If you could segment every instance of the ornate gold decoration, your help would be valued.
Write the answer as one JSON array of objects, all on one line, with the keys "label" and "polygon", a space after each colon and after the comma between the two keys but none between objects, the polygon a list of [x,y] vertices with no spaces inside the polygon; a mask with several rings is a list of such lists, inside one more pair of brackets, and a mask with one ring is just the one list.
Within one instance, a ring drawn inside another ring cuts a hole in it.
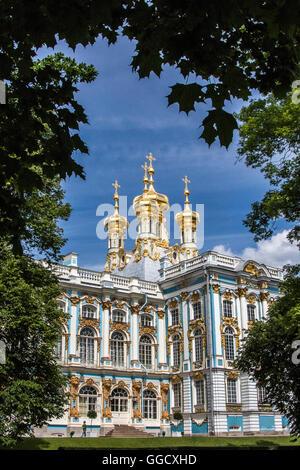
[{"label": "ornate gold decoration", "polygon": [[79,378],[80,377],[74,376],[70,378],[69,384],[70,388],[70,392],[71,398],[75,399],[76,395],[78,394]]},{"label": "ornate gold decoration", "polygon": [[239,404],[226,404],[226,411],[231,412],[241,412],[242,410],[242,406]]},{"label": "ornate gold decoration", "polygon": [[123,380],[119,380],[117,384],[117,387],[124,388],[126,388],[126,385],[124,381]]},{"label": "ornate gold decoration", "polygon": [[255,304],[256,302],[256,296],[254,294],[250,294],[247,298],[247,302],[250,304]]},{"label": "ornate gold decoration", "polygon": [[159,319],[164,319],[165,315],[165,311],[163,310],[158,310],[157,313]]},{"label": "ornate gold decoration", "polygon": [[138,314],[140,310],[140,306],[138,305],[133,305],[135,306],[131,306],[131,312],[132,316],[134,314]]},{"label": "ornate gold decoration", "polygon": [[102,382],[102,386],[103,400],[109,400],[110,391],[112,383],[111,379],[106,379]]},{"label": "ornate gold decoration", "polygon": [[88,326],[92,327],[99,328],[99,320],[93,319],[83,318],[85,319],[80,320],[79,327],[80,328],[84,328],[82,327]]},{"label": "ornate gold decoration", "polygon": [[256,321],[248,321],[248,329],[251,329],[253,326],[255,322]]},{"label": "ornate gold decoration", "polygon": [[189,293],[188,295],[188,292],[182,292],[181,291],[180,296],[182,300],[182,301],[186,301],[188,297]]},{"label": "ornate gold decoration", "polygon": [[92,378],[88,378],[85,383],[90,386],[96,385],[95,384],[95,383],[93,379]]},{"label": "ornate gold decoration", "polygon": [[108,301],[103,301],[102,304],[103,309],[105,310],[109,310],[112,306],[112,302]]},{"label": "ornate gold decoration", "polygon": [[122,301],[118,301],[115,305],[115,307],[119,309],[123,309],[124,305],[124,302]]},{"label": "ornate gold decoration", "polygon": [[163,410],[162,413],[162,419],[165,420],[169,420],[169,414],[167,410]]},{"label": "ornate gold decoration", "polygon": [[77,297],[74,296],[70,298],[72,306],[76,306],[79,302],[81,300]]},{"label": "ornate gold decoration", "polygon": [[153,389],[156,390],[156,388],[152,382],[148,382],[150,383],[147,383],[146,388],[153,390]]},{"label": "ornate gold decoration", "polygon": [[179,375],[177,374],[176,374],[172,376],[171,381],[173,384],[176,383],[181,383],[181,379]]},{"label": "ornate gold decoration", "polygon": [[78,410],[74,405],[72,408],[71,406],[70,412],[70,416],[77,419],[79,418],[80,414]]},{"label": "ornate gold decoration", "polygon": [[179,300],[175,299],[171,301],[170,301],[168,305],[170,309],[176,308],[178,305],[178,301]]},{"label": "ornate gold decoration", "polygon": [[198,371],[194,373],[193,376],[194,381],[197,381],[205,379],[204,378],[204,374],[202,373],[204,372]]},{"label": "ornate gold decoration", "polygon": [[140,381],[135,381],[137,382],[132,382],[132,389],[133,395],[139,399],[141,395],[142,382]]},{"label": "ornate gold decoration", "polygon": [[139,408],[135,408],[137,409],[133,409],[133,418],[141,420],[142,418],[142,414]]},{"label": "ornate gold decoration", "polygon": [[244,297],[245,297],[248,289],[246,288],[237,288],[235,292],[236,294],[239,298]]},{"label": "ornate gold decoration", "polygon": [[[205,408],[202,406],[197,406],[197,404],[194,408],[194,409],[196,413],[201,413],[205,412]],[[204,422],[208,421],[207,420],[207,418],[202,421]],[[195,420],[193,420],[191,421],[197,424]]]},{"label": "ornate gold decoration", "polygon": [[239,278],[238,279],[238,284],[246,284],[247,282],[247,280],[245,278],[241,277]]},{"label": "ornate gold decoration", "polygon": [[155,336],[155,332],[153,327],[144,327],[140,329],[140,336],[142,336],[144,334],[149,334],[153,336]]},{"label": "ornate gold decoration", "polygon": [[258,283],[258,287],[260,287],[262,289],[267,289],[268,287],[268,283],[265,281],[261,281],[259,282]]},{"label": "ornate gold decoration", "polygon": [[103,407],[103,417],[111,419],[112,415],[112,413],[109,407],[105,407],[104,409]]},{"label": "ornate gold decoration", "polygon": [[226,375],[228,379],[230,379],[237,380],[238,376],[238,371],[236,370],[231,370],[227,372]]},{"label": "ornate gold decoration", "polygon": [[169,384],[167,383],[162,383],[160,386],[160,390],[163,404],[167,404],[168,400]]},{"label": "ornate gold decoration", "polygon": [[273,305],[274,305],[275,301],[273,298],[272,298],[271,297],[268,301],[269,308],[270,307]]},{"label": "ornate gold decoration", "polygon": [[196,292],[191,295],[191,300],[192,302],[196,302],[199,301],[200,297],[200,296],[199,292]]},{"label": "ornate gold decoration", "polygon": [[225,300],[232,300],[232,293],[229,291],[224,291],[223,290],[222,295]]},{"label": "ornate gold decoration", "polygon": [[244,268],[244,272],[246,272],[250,273],[251,276],[258,276],[259,272],[257,268],[253,262],[251,261],[247,263]]},{"label": "ornate gold decoration", "polygon": [[113,323],[111,327],[111,331],[110,329],[111,332],[115,330],[119,330],[124,331],[128,333],[128,325],[126,324],[114,322]]},{"label": "ornate gold decoration", "polygon": [[218,294],[220,290],[220,285],[216,284],[214,284],[212,285],[213,291],[214,293]]},{"label": "ornate gold decoration", "polygon": [[269,297],[270,293],[269,295],[269,292],[264,292],[266,293],[260,293],[260,300],[263,301],[267,301]]}]

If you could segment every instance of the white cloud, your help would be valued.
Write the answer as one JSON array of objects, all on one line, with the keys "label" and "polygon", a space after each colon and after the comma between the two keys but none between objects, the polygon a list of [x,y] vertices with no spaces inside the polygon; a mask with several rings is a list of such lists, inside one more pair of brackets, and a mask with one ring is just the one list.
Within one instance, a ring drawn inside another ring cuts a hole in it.
[{"label": "white cloud", "polygon": [[244,249],[242,253],[237,254],[232,252],[231,248],[223,245],[216,245],[212,250],[231,256],[238,256],[245,260],[250,259],[267,265],[273,267],[281,267],[286,264],[293,264],[300,263],[300,252],[297,246],[289,242],[287,238],[288,230],[285,230],[273,236],[268,240],[263,240],[258,242],[256,247],[248,247]]}]

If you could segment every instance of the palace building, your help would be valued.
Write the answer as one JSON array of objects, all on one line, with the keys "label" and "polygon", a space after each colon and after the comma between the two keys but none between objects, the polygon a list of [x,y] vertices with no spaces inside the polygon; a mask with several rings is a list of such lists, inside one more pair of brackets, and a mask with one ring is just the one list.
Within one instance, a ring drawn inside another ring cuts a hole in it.
[{"label": "palace building", "polygon": [[[168,197],[154,190],[153,158],[150,153],[144,166],[143,193],[133,200],[138,226],[134,249],[126,252],[125,241],[128,220],[119,214],[119,185],[115,181],[115,212],[104,221],[108,240],[107,258],[104,272],[92,271],[79,267],[76,252],[65,255],[63,264],[54,266],[63,290],[58,300],[59,305],[68,315],[68,319],[62,326],[62,335],[55,351],[63,373],[69,376],[70,401],[64,417],[50,422],[35,433],[41,436],[69,435],[72,430],[76,436],[81,435],[83,421],[87,422],[89,436],[102,436],[112,432],[118,424],[156,435],[220,435],[239,435],[288,432],[287,421],[266,402],[263,390],[257,388],[254,382],[234,368],[233,362],[241,341],[255,321],[265,318],[270,305],[279,294],[279,285],[283,278],[282,270],[249,260],[208,251],[199,253],[197,247],[197,225],[200,221],[198,213],[191,210],[189,199],[188,178],[184,178],[184,210],[178,213],[175,218],[180,232],[180,243],[170,247],[165,215],[169,208]],[[89,410],[95,410],[98,416],[92,420],[87,417]]]}]

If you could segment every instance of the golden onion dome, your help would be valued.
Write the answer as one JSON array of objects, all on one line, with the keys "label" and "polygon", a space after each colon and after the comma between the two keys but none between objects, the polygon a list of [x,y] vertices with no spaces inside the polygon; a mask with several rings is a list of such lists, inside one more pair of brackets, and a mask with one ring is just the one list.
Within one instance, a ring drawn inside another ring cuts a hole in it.
[{"label": "golden onion dome", "polygon": [[128,223],[127,219],[119,214],[119,207],[118,200],[119,202],[119,197],[117,189],[121,187],[118,184],[117,180],[114,181],[116,182],[111,184],[115,187],[114,199],[115,203],[114,208],[114,214],[108,217],[104,220],[104,224],[106,231],[110,228],[112,228],[116,231],[121,231],[128,227],[129,223]]},{"label": "golden onion dome", "polygon": [[143,178],[144,185],[144,189],[143,194],[135,197],[133,201],[133,206],[136,213],[140,212],[139,211],[139,207],[144,207],[148,205],[149,207],[157,205],[157,209],[161,212],[166,212],[169,208],[169,201],[167,196],[163,194],[157,193],[154,188],[154,182],[153,177],[154,173],[154,169],[152,165],[152,161],[157,159],[155,159],[150,152],[150,155],[145,157],[150,161],[149,166],[147,166],[147,161],[142,167],[145,171],[144,180]]}]

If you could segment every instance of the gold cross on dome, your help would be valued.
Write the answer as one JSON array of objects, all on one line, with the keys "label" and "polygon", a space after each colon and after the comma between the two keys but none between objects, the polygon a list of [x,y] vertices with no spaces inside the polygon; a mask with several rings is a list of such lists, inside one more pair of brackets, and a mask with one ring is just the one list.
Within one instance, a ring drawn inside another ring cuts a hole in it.
[{"label": "gold cross on dome", "polygon": [[145,157],[150,161],[150,166],[152,166],[152,161],[154,161],[157,159],[153,157],[151,152],[150,154],[149,152],[149,155]]},{"label": "gold cross on dome", "polygon": [[183,183],[184,181],[187,186],[187,183],[190,183],[192,181],[188,180],[187,176],[184,176],[186,177],[182,179]]},{"label": "gold cross on dome", "polygon": [[146,161],[144,165],[141,165],[141,166],[145,171],[146,172],[148,168],[147,163]]},{"label": "gold cross on dome", "polygon": [[120,186],[117,181],[116,179],[114,184],[113,182],[112,185],[113,187],[114,185],[116,192],[119,187],[120,189]]}]

